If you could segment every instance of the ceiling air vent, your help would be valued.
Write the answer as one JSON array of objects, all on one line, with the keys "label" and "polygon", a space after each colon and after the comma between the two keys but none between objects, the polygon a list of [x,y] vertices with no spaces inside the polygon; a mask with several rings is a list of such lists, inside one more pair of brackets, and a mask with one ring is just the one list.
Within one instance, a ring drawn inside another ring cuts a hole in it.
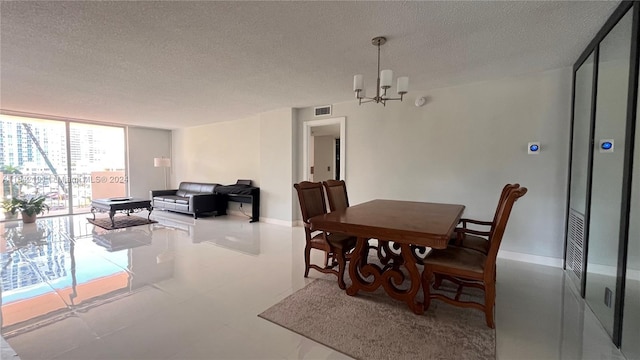
[{"label": "ceiling air vent", "polygon": [[316,117],[320,116],[331,115],[331,105],[327,105],[325,106],[315,107],[314,110],[314,116]]}]

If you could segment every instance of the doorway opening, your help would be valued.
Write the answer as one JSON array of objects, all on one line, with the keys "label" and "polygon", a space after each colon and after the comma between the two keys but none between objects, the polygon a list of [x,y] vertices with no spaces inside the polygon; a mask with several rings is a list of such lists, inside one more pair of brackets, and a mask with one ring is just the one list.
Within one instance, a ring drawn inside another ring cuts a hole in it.
[{"label": "doorway opening", "polygon": [[345,180],[345,126],[346,118],[344,117],[308,121],[304,123],[303,142],[303,156],[304,180],[317,182],[332,179]]}]

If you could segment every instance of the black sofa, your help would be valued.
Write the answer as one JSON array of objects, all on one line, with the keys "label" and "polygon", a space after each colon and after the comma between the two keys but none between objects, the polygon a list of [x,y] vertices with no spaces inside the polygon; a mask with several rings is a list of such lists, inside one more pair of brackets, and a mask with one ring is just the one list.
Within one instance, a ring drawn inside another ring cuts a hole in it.
[{"label": "black sofa", "polygon": [[181,182],[178,189],[164,190],[150,190],[150,196],[154,210],[165,210],[189,214],[196,218],[203,213],[212,213],[216,216],[221,215],[226,215],[227,203],[227,196],[216,193],[215,190],[219,184],[211,183]]}]

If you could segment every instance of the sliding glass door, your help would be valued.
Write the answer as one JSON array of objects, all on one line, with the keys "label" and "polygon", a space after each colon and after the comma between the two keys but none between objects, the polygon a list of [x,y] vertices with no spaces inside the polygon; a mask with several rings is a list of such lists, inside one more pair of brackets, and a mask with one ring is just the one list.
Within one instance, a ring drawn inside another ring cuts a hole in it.
[{"label": "sliding glass door", "polygon": [[589,234],[585,299],[608,333],[613,337],[614,317],[617,289],[617,276],[620,236],[621,204],[623,184],[626,127],[630,61],[632,20],[633,14],[630,10],[600,43],[598,67],[596,112],[593,145],[592,185],[589,224]]},{"label": "sliding glass door", "polygon": [[[565,263],[568,277],[578,284],[586,303],[615,343],[630,358],[640,358],[640,301],[640,201],[640,130],[638,126],[638,88],[640,69],[640,2],[622,2],[584,52],[574,67],[574,86],[570,181],[569,188]],[[574,260],[581,258],[576,244],[583,244],[585,263]]]},{"label": "sliding glass door", "polygon": [[[628,359],[640,359],[640,315],[640,132],[637,125],[640,121],[640,111],[636,118],[635,145],[633,159],[633,173],[631,189],[630,204],[628,244],[626,266],[626,280],[624,300],[624,314],[622,336],[621,350]],[[640,96],[637,101],[640,102]]]},{"label": "sliding glass door", "polygon": [[[127,179],[125,171],[125,135],[123,127],[109,126],[4,115],[0,115],[0,171],[3,177],[1,192],[3,204],[10,204],[11,199],[38,196],[44,196],[51,210],[45,215],[55,215],[88,212],[92,198],[116,197],[127,195]],[[3,210],[0,220],[10,220],[18,215]]]},{"label": "sliding glass door", "polygon": [[70,123],[69,134],[71,172],[72,204],[74,213],[89,212],[92,199],[126,196],[127,190],[127,179],[125,171],[125,140],[124,128],[80,123]]},{"label": "sliding glass door", "polygon": [[574,102],[572,135],[571,164],[569,200],[569,213],[567,231],[566,267],[568,276],[582,293],[584,277],[584,265],[586,257],[585,247],[586,231],[585,225],[588,205],[589,167],[591,156],[591,146],[589,141],[591,134],[591,117],[593,104],[594,56],[593,52],[575,72],[574,87]]}]

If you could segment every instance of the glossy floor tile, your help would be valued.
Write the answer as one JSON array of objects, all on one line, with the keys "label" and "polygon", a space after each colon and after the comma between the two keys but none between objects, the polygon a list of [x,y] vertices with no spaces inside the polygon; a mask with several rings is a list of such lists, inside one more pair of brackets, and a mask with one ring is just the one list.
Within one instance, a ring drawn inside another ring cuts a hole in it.
[{"label": "glossy floor tile", "polygon": [[[159,223],[109,231],[88,224],[85,215],[41,219],[32,227],[17,222],[0,224],[0,258],[2,266],[2,359],[15,353],[23,360],[39,359],[344,359],[349,357],[260,318],[258,314],[318,277],[327,277],[312,270],[308,279],[303,278],[304,231],[301,227],[292,228],[264,223],[249,223],[246,218],[230,216],[193,219],[188,216],[157,211],[151,216]],[[496,305],[497,359],[623,359],[593,314],[571,287],[560,269],[500,259],[498,265],[498,285]],[[319,261],[323,258],[318,252],[313,259]]]}]

